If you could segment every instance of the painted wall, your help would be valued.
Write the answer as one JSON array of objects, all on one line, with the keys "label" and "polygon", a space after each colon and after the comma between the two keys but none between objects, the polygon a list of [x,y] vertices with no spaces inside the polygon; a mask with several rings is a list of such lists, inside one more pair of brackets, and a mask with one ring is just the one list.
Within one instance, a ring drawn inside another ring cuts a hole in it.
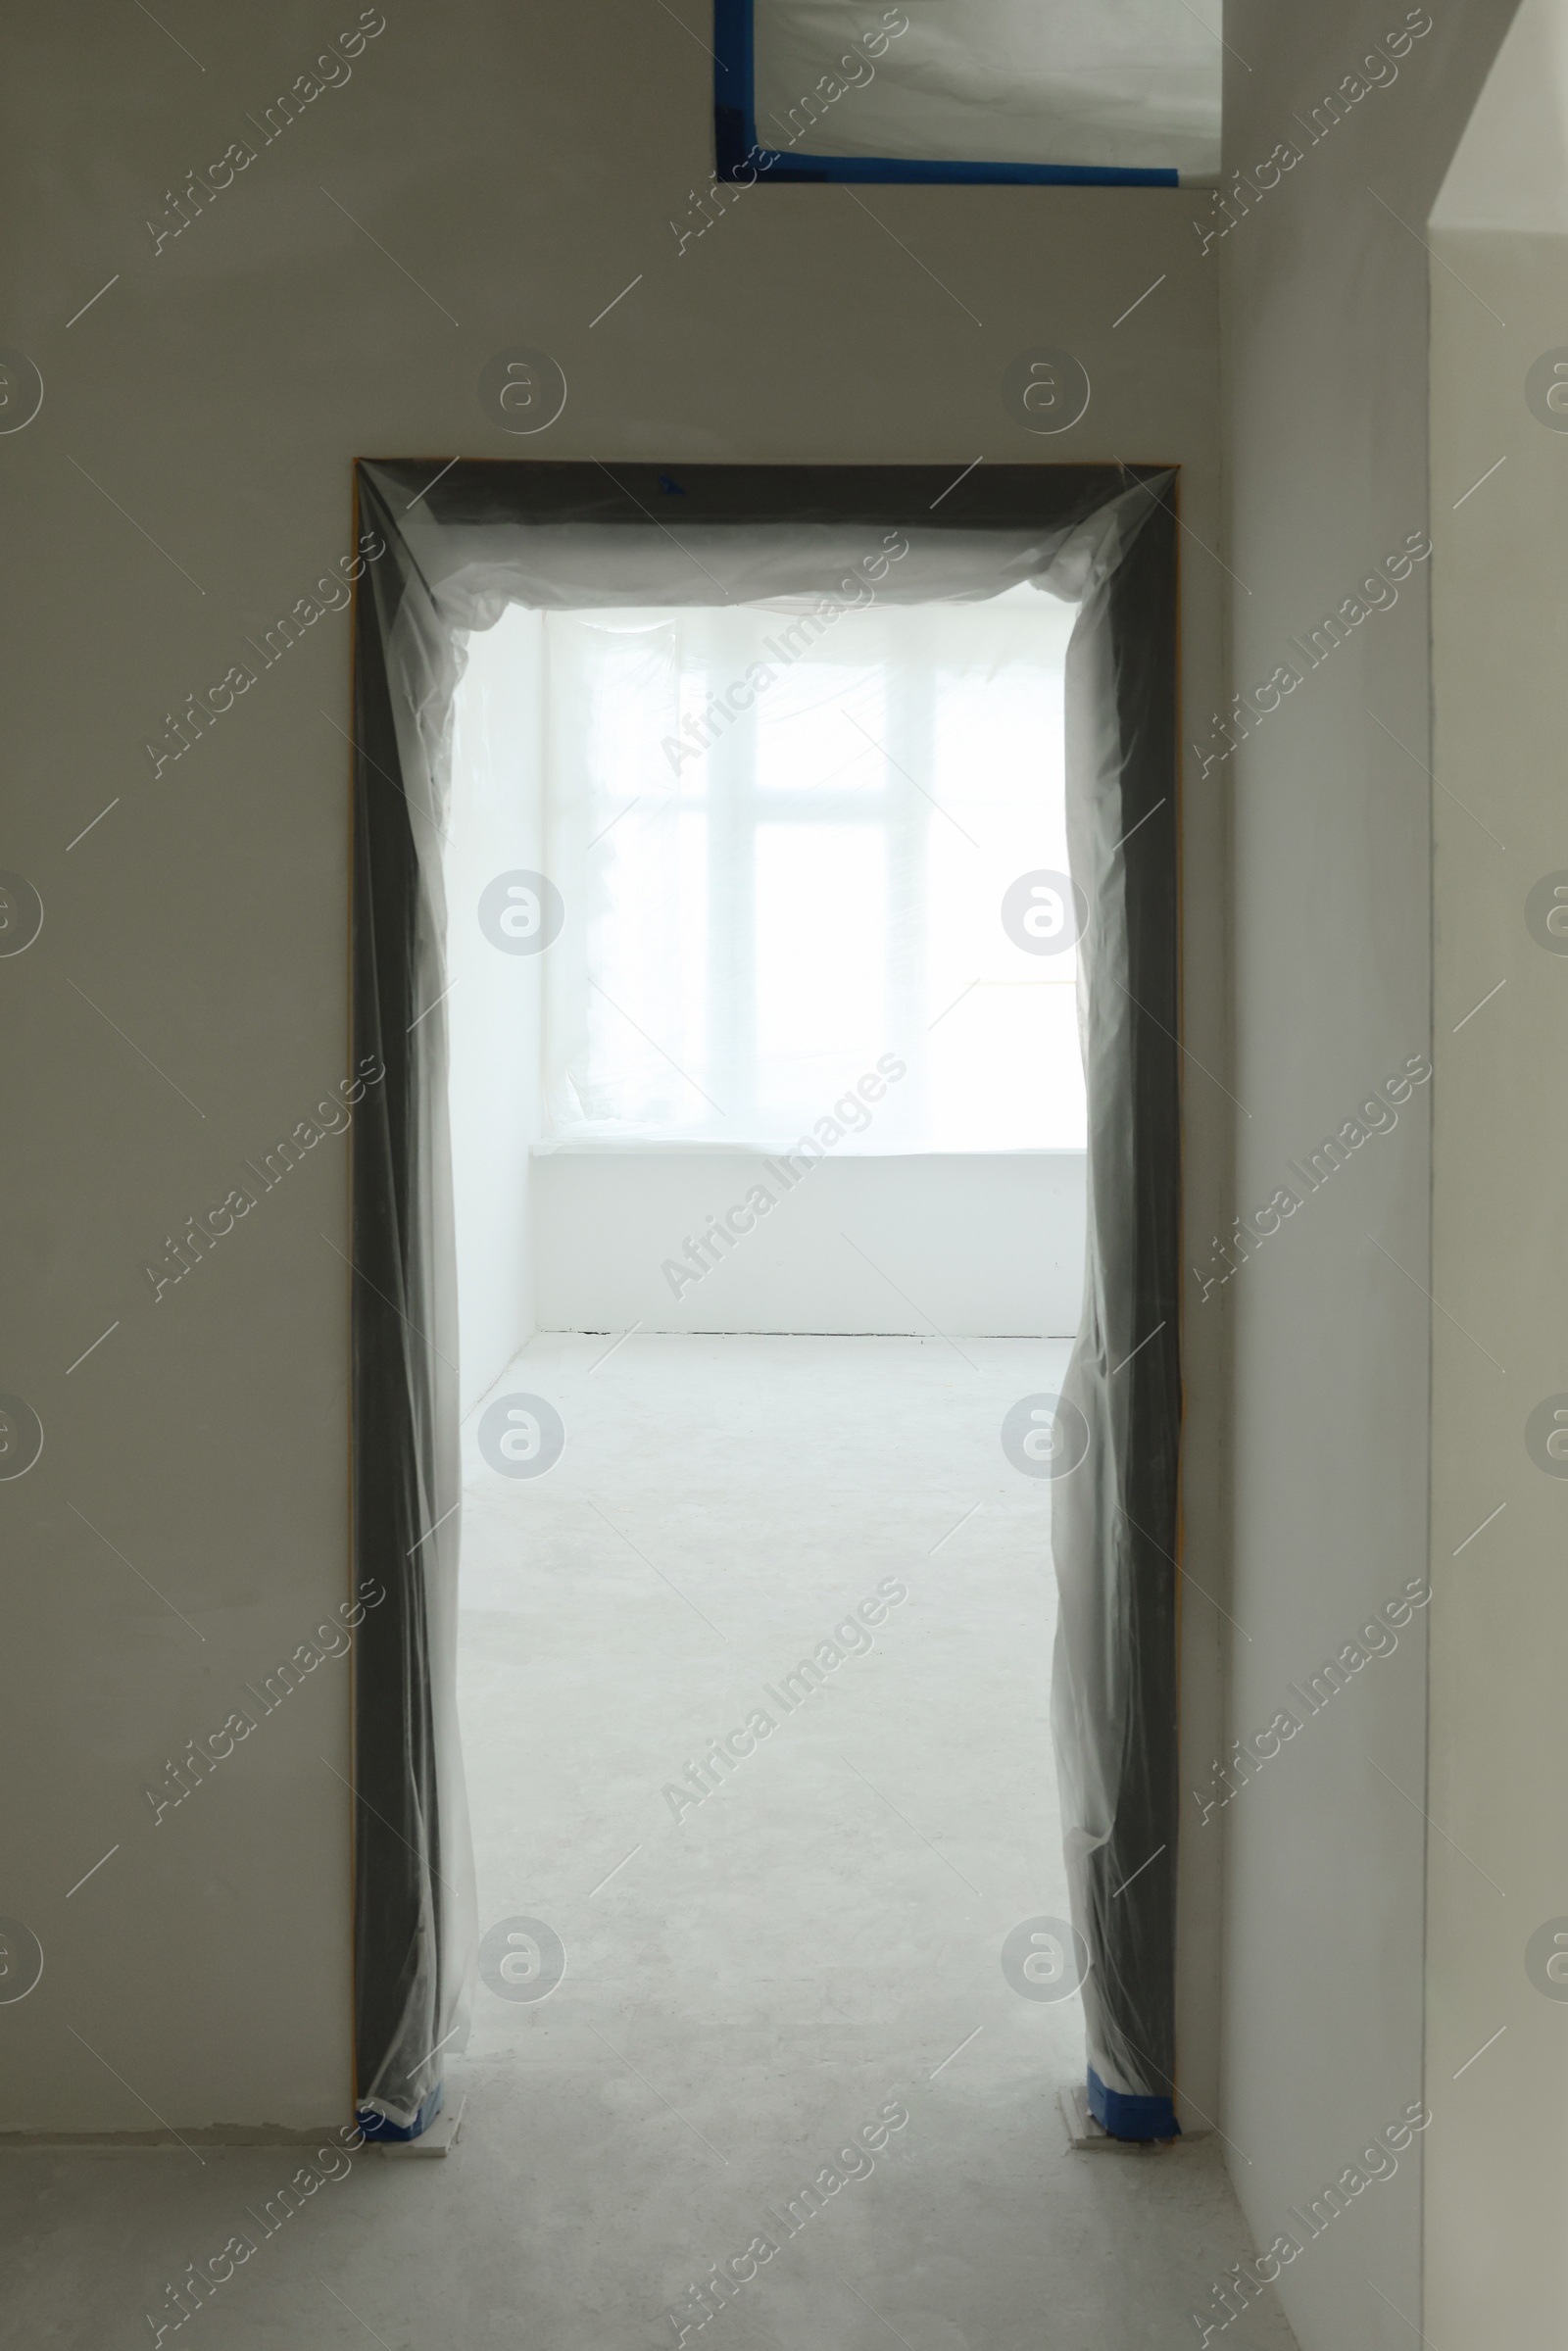
[{"label": "painted wall", "polygon": [[[752,1331],[1072,1337],[1079,1326],[1084,1274],[1085,1162],[1082,1152],[872,1155],[806,1161],[790,1189],[760,1156],[665,1151],[553,1152],[534,1161],[534,1233],[539,1325],[550,1330]],[[685,1245],[738,1204],[750,1229],[728,1246],[710,1239],[706,1257],[688,1253]],[[746,1202],[759,1185],[776,1203],[761,1215]]]},{"label": "painted wall", "polygon": [[[391,5],[376,35],[318,86],[309,70],[357,10],[141,11],[90,0],[13,26],[1,170],[6,217],[30,224],[5,253],[0,336],[42,369],[42,411],[0,440],[10,699],[3,865],[42,895],[43,932],[0,968],[11,1283],[0,1385],[42,1417],[46,1448],[24,1479],[0,1482],[0,1543],[13,1571],[0,1768],[30,1791],[14,1824],[4,1903],[44,1944],[44,1980],[0,2016],[8,2125],[86,2130],[299,2125],[340,2117],[350,2098],[348,1671],[329,1658],[155,1826],[145,1789],[348,1595],[348,1150],[330,1132],[157,1302],[143,1266],[347,1075],[349,620],[317,584],[351,547],[350,465],[355,453],[502,456],[811,461],[1175,460],[1184,464],[1187,707],[1214,704],[1219,641],[1215,266],[1199,252],[1183,196],[1141,191],[758,188],[681,245],[710,153],[710,65],[695,0]],[[1192,788],[1185,817],[1189,1085],[1185,1170],[1195,1251],[1218,1219],[1229,1154],[1224,1038],[1223,817],[1217,795]],[[1188,1563],[1211,1590],[1221,1534],[1222,1346],[1203,1324],[1188,1352]],[[1184,2065],[1201,2106],[1212,2105],[1215,1861],[1196,1838],[1184,1863]],[[480,409],[476,385],[492,356],[521,342],[553,351],[570,386],[561,419],[536,440],[511,437]],[[1034,435],[1002,393],[1009,363],[1042,342],[1077,350],[1094,383],[1083,421],[1054,440]],[[1194,1595],[1184,1614],[1190,1749],[1212,1750],[1218,1665],[1213,1608]],[[243,664],[256,679],[179,750],[178,713]],[[307,597],[323,611],[284,652],[264,633]],[[173,208],[193,165],[231,183]],[[300,78],[315,94],[286,126],[274,99]],[[1320,934],[1299,983],[1324,984]],[[1339,314],[1319,314],[1321,371]],[[1277,367],[1300,378],[1295,336]]]},{"label": "painted wall", "polygon": [[530,1238],[532,1149],[543,1131],[541,1050],[542,960],[530,948],[529,908],[491,886],[510,872],[537,873],[543,865],[542,747],[544,685],[542,615],[514,607],[493,630],[472,632],[456,706],[444,867],[447,902],[449,1098],[459,1297],[459,1388],[465,1416],[502,1373],[535,1326],[534,1257]]},{"label": "painted wall", "polygon": [[1562,292],[1568,270],[1568,11],[1559,0],[1523,0],[1432,218],[1436,1039],[1433,1236],[1433,1365],[1431,1832],[1428,1837],[1427,2047],[1433,2122],[1426,2164],[1425,2327],[1434,2341],[1465,2351],[1506,2339],[1561,2340],[1568,2328],[1568,2277],[1561,2219],[1568,2180],[1568,1795],[1560,1662],[1568,1642],[1563,1572],[1568,1497],[1554,1419],[1568,1390],[1568,1201],[1563,1181],[1568,1122],[1559,1073],[1568,1012],[1568,947],[1556,891],[1568,878],[1561,756],[1568,711],[1562,656],[1564,545],[1568,542],[1568,415],[1550,393],[1566,337]]},{"label": "painted wall", "polygon": [[[1226,1839],[1224,2122],[1232,2174],[1260,2248],[1284,2232],[1299,2243],[1278,2286],[1303,2351],[1406,2343],[1420,2316],[1420,2136],[1317,2232],[1293,2220],[1422,2094],[1426,1617],[1365,1635],[1379,1608],[1427,1578],[1430,1328],[1429,1280],[1430,1082],[1384,1112],[1367,1108],[1375,1088],[1432,1047],[1427,563],[1402,573],[1398,552],[1426,530],[1427,213],[1512,9],[1506,0],[1422,14],[1334,1],[1289,15],[1250,0],[1228,11],[1227,157],[1250,181],[1231,209],[1192,207],[1215,239],[1204,260],[1225,273],[1233,686],[1244,695],[1231,757],[1216,732],[1207,787],[1233,795],[1238,1208],[1250,1216],[1285,1188],[1300,1201],[1213,1296],[1235,1332],[1234,1533],[1229,1735],[1250,1742],[1284,1712],[1300,1722],[1269,1761],[1237,1767],[1234,1793],[1208,1821]],[[1308,1679],[1354,1643],[1361,1662],[1314,1711]],[[1341,1136],[1344,1163],[1314,1183],[1310,1152]]]}]

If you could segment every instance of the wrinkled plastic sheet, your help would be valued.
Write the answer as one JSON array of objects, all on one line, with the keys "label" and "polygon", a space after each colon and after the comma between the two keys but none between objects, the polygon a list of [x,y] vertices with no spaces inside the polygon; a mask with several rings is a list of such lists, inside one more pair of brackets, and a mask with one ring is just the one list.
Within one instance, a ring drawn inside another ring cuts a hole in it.
[{"label": "wrinkled plastic sheet", "polygon": [[841,0],[715,0],[715,140],[721,179],[1066,180],[1169,184],[1215,178],[1220,171],[1223,52],[1220,0],[910,0],[846,9]]},{"label": "wrinkled plastic sheet", "polygon": [[511,601],[551,609],[790,600],[934,602],[991,596],[1025,579],[1079,606],[1066,662],[1066,744],[1069,862],[1088,908],[1078,981],[1088,1106],[1088,1217],[1085,1304],[1056,1420],[1074,1466],[1052,1485],[1052,1543],[1060,1600],[1052,1704],[1073,1920],[1090,1955],[1085,1990],[1091,2104],[1123,2136],[1163,2136],[1173,2130],[1180,1386],[1175,481],[1168,471],[1102,466],[989,466],[961,482],[928,467],[683,467],[677,531],[663,523],[671,478],[650,467],[463,461],[430,485],[427,465],[368,461],[358,467],[359,525],[386,546],[362,578],[356,603],[353,984],[356,1054],[376,1053],[387,1070],[355,1129],[353,1491],[356,1568],[388,1592],[361,1634],[355,1684],[357,2101],[393,2131],[418,2130],[439,2105],[444,2054],[463,2044],[476,1958],[475,1903],[455,1691],[461,1493],[442,857],[453,709],[468,630],[490,626]]}]

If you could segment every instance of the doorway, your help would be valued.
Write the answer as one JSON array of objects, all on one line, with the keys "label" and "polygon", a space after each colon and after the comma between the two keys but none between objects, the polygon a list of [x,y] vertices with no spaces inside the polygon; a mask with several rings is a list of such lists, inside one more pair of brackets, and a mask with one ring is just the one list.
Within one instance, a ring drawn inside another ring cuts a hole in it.
[{"label": "doorway", "polygon": [[[812,620],[790,619],[796,655],[834,626],[847,646],[862,607],[974,605],[1046,588],[1079,608],[1063,669],[1067,857],[1014,875],[999,912],[1026,955],[1054,953],[1062,933],[1093,956],[1079,1008],[1088,1093],[1083,1318],[1060,1385],[1016,1394],[990,1436],[1003,1469],[1049,1488],[1065,1605],[1054,1672],[1069,1897],[1059,1915],[1031,1911],[1011,1964],[1033,2007],[1059,2005],[1052,1986],[1083,1995],[1089,2106],[1112,2138],[1168,2138],[1173,2131],[1175,1469],[1180,1425],[1175,1237],[1181,1184],[1177,1144],[1174,805],[1175,519],[1170,475],[1122,468],[998,467],[974,483],[900,469],[361,466],[361,510],[369,509],[396,558],[362,595],[357,635],[357,1016],[360,1037],[385,1051],[384,1119],[356,1159],[358,1542],[363,1555],[408,1559],[403,1602],[361,1658],[362,1786],[391,1840],[368,1835],[360,1852],[361,2102],[388,2131],[421,2131],[439,2101],[439,2052],[459,2037],[473,1935],[462,1816],[455,1688],[461,1371],[448,1111],[461,1124],[463,977],[448,898],[453,710],[466,631],[493,629],[508,607],[570,615],[725,608],[690,632],[708,647],[743,609],[808,598]],[[784,1236],[798,1186],[813,1202],[868,1204],[885,1250],[887,1166],[852,1145],[875,1106],[896,1142],[901,1122],[929,1144],[945,1116],[973,1122],[978,1049],[892,1050],[870,1058],[851,971],[818,1007],[837,1008],[846,1031],[813,1040],[800,1031],[807,989],[774,991],[794,1033],[783,1054],[759,1044],[768,1029],[765,938],[769,920],[764,832],[776,872],[811,834],[824,890],[849,843],[902,877],[906,901],[919,839],[897,811],[911,782],[947,824],[955,815],[909,766],[921,722],[917,692],[855,721],[871,750],[823,772],[819,760],[795,761],[823,795],[801,821],[768,802],[793,788],[756,761],[718,790],[744,695],[705,695],[699,708],[631,625],[597,630],[633,675],[605,708],[662,699],[675,720],[659,739],[681,803],[690,745],[709,799],[669,829],[722,873],[706,916],[661,937],[625,900],[610,906],[613,953],[633,953],[625,970],[587,954],[595,885],[575,873],[584,988],[544,991],[543,1102],[555,1105],[538,1144],[504,1110],[467,1198],[495,1184],[502,1128],[529,1151],[564,1141],[680,1143],[700,1169],[789,1135],[780,1068],[840,1054],[827,1108],[764,1158],[744,1202],[714,1201],[658,1267],[675,1304],[721,1298],[748,1235],[752,1283],[792,1296]],[[473,1440],[499,1476],[542,1493],[568,1491],[565,1417],[529,1388],[492,1399]],[[524,860],[490,873],[487,921],[526,966],[567,940],[566,891]],[[907,1403],[920,1416],[919,1363],[938,1344],[962,1349],[904,1282],[887,1287],[904,1300],[870,1317],[853,1304],[840,1344],[878,1349],[889,1366],[903,1340]],[[624,1382],[632,1365],[704,1330],[667,1314],[557,1314],[614,1356],[580,1377]],[[662,1784],[672,1823],[720,1796],[778,1723],[719,1727],[704,1758]],[[507,1929],[521,1939],[476,1955],[505,1984],[563,1980],[562,1939],[546,1921]],[[793,1350],[825,1343],[809,1312],[759,1317],[755,1304],[718,1308],[725,1339]],[[930,937],[878,963],[887,1007],[923,973],[927,1039],[956,1006],[932,1006]],[[825,1363],[777,1407],[800,1435],[832,1385]],[[629,822],[639,793],[607,823],[577,790],[577,838],[589,850]],[[678,943],[729,975],[698,1017]],[[1014,1302],[995,1346],[1039,1341],[1040,1308]],[[859,1654],[853,1629],[815,1650],[836,1673]],[[622,1218],[603,1220],[592,1273],[607,1271]],[[777,711],[810,725],[824,703],[780,697]],[[620,738],[605,763],[629,782],[637,747]],[[736,877],[750,873],[750,932],[740,946]],[[638,968],[657,1027],[622,1001]],[[535,1240],[550,1186],[527,1179]],[[968,761],[983,790],[1000,788],[996,762]],[[572,697],[556,692],[542,708],[547,734]],[[648,501],[678,496],[679,532]],[[1007,1202],[970,1218],[982,1242]],[[753,830],[726,870],[723,836]],[[698,1425],[728,1403],[721,1379]],[[1041,1039],[1013,1055],[1037,1073]],[[894,1076],[917,1080],[890,1112]],[[563,1259],[563,1225],[549,1249],[553,1280]]]}]

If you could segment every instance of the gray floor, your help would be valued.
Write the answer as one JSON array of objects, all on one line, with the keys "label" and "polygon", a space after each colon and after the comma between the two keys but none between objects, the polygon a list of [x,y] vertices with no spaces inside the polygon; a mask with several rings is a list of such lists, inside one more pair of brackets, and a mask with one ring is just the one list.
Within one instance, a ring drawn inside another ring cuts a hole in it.
[{"label": "gray floor", "polygon": [[[564,2351],[675,2345],[669,2309],[760,2236],[776,2248],[693,2343],[782,2351],[1131,2351],[1195,2342],[1216,2278],[1252,2251],[1211,2141],[1150,2157],[1068,2153],[1054,2093],[1083,2071],[1080,2007],[1020,1997],[1002,1973],[1002,1943],[1019,1922],[1065,1911],[1047,1710],[1053,1615],[1048,1491],[1011,1470],[997,1438],[1007,1405],[1059,1380],[1065,1346],[1025,1341],[632,1338],[606,1357],[604,1339],[538,1338],[496,1388],[549,1396],[569,1432],[561,1463],[541,1479],[502,1480],[480,1460],[469,1416],[462,1698],[483,1930],[540,1921],[564,1946],[564,1976],[544,1999],[477,1989],[471,2040],[449,2078],[465,2118],[455,2153],[426,2163],[365,2158],[309,2203],[176,2337],[238,2351],[380,2341],[400,2351],[497,2343]],[[223,2245],[236,2205],[265,2200],[290,2173],[282,2151],[215,2151],[195,2180],[177,2156],[9,2156],[0,2171],[32,2346],[149,2344],[144,2283]],[[874,1636],[787,1712],[769,1693],[889,1578],[906,1590]],[[663,1788],[760,1707],[777,1726],[720,1786],[675,1817]],[[1293,2339],[1270,2294],[1224,2333],[1241,2351],[1285,2351]],[[870,2157],[839,2157],[888,2111],[906,2117]]]}]

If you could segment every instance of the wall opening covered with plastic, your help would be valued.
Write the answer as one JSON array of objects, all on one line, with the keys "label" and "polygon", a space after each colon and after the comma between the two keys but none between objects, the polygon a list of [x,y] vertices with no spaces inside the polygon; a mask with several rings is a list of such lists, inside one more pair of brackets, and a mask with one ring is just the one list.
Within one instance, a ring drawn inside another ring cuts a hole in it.
[{"label": "wall opening covered with plastic", "polygon": [[834,0],[714,0],[715,153],[718,179],[990,182],[1171,185],[1216,178],[1219,173],[1223,53],[1219,0],[902,0],[899,6],[846,10]]},{"label": "wall opening covered with plastic", "polygon": [[[1049,1479],[1060,1612],[1052,1700],[1075,1934],[1081,1939],[1091,2109],[1118,2136],[1167,2137],[1174,2124],[1180,1216],[1176,476],[1163,467],[998,465],[960,477],[927,467],[692,466],[675,483],[653,467],[462,461],[431,481],[429,465],[386,461],[358,467],[360,516],[388,546],[356,604],[353,1011],[357,1053],[377,1053],[387,1069],[373,1115],[357,1128],[354,1186],[354,1481],[356,1563],[390,1594],[362,1637],[356,1691],[356,2098],[370,2132],[416,2135],[440,2108],[442,2053],[462,2039],[474,1951],[474,1902],[454,1690],[460,1499],[456,1254],[448,1115],[443,850],[453,708],[468,636],[517,603],[543,612],[785,604],[811,642],[856,608],[974,603],[1028,586],[1077,608],[1066,662],[1067,890],[1079,938],[1079,1016],[1087,1102],[1089,1200],[1084,1312],[1062,1393],[1037,1418],[1033,1451]],[[681,494],[678,539],[655,517],[672,486]]]}]

